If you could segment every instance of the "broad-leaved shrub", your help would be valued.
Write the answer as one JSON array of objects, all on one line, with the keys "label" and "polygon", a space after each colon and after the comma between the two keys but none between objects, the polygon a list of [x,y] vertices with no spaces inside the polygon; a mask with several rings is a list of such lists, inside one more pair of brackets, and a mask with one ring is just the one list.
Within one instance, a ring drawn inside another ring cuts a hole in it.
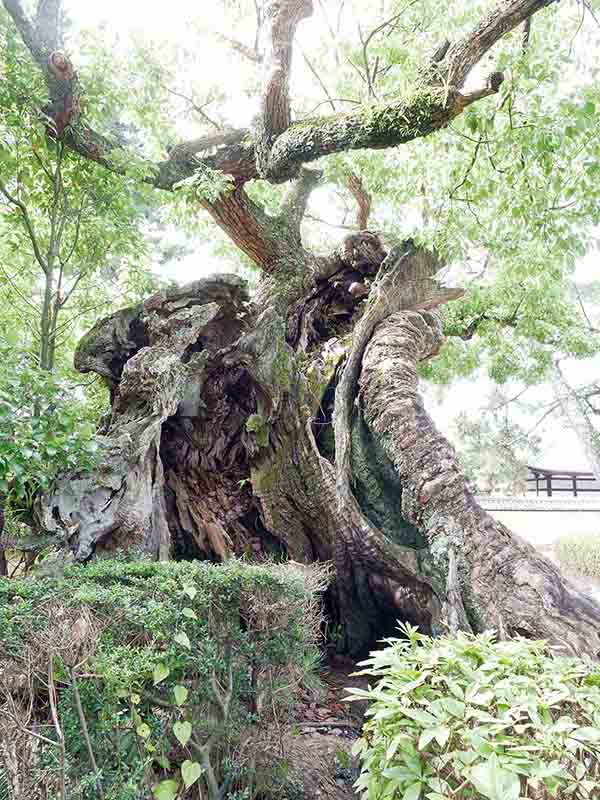
[{"label": "broad-leaved shrub", "polygon": [[543,642],[520,639],[496,642],[493,633],[428,638],[409,626],[403,626],[404,639],[387,639],[385,648],[371,654],[362,673],[373,677],[377,684],[367,690],[351,689],[352,698],[370,701],[367,724],[354,749],[362,760],[362,772],[357,784],[361,797],[371,800],[518,800],[522,798],[591,800],[600,797],[600,674],[597,665],[555,654]]}]

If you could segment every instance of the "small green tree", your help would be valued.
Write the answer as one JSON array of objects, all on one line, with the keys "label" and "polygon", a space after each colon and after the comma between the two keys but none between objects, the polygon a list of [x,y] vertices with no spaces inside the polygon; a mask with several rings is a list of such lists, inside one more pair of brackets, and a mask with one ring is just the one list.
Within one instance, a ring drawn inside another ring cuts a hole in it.
[{"label": "small green tree", "polygon": [[[95,425],[83,400],[77,397],[73,387],[56,375],[40,368],[27,356],[6,347],[0,347],[0,357],[3,366],[0,372],[0,494],[1,504],[22,519],[28,519],[37,492],[46,488],[55,476],[65,469],[76,470],[89,468],[93,464],[97,443],[95,439]],[[0,538],[0,574],[7,574],[3,543]]]},{"label": "small green tree", "polygon": [[351,699],[371,700],[363,735],[354,748],[363,763],[362,773],[356,785],[361,797],[376,800],[399,797],[403,800],[518,800],[523,797],[592,800],[600,791],[600,674],[595,665],[580,660],[561,657],[547,647],[545,642],[520,639],[496,642],[494,632],[475,636],[462,634],[432,639],[408,625],[402,627],[403,639],[388,639],[384,649],[371,655],[363,673],[377,679],[377,685],[370,690],[351,690]]}]

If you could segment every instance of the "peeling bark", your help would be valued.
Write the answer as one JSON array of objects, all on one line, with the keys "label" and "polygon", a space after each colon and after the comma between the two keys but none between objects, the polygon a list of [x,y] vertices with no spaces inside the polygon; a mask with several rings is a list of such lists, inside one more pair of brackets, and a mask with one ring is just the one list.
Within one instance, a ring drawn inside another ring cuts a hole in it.
[{"label": "peeling bark", "polygon": [[171,551],[171,536],[167,520],[167,501],[161,439],[164,423],[179,411],[182,421],[198,412],[200,386],[210,377],[209,357],[239,335],[247,295],[243,282],[235,276],[216,276],[212,279],[197,281],[182,290],[169,290],[151,297],[141,306],[118,313],[97,325],[80,343],[75,363],[82,372],[95,371],[109,383],[112,396],[112,415],[107,435],[102,440],[101,463],[96,473],[72,475],[57,483],[52,491],[38,506],[36,514],[39,528],[56,536],[72,549],[77,560],[86,561],[92,554],[118,547],[139,547],[158,558],[169,558]]}]

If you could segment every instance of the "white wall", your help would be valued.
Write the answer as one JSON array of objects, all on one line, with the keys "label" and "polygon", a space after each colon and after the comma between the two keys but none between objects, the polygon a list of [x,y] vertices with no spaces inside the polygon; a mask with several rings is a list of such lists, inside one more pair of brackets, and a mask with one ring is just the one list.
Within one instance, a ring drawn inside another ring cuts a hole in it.
[{"label": "white wall", "polygon": [[600,537],[600,511],[565,511],[561,510],[551,511],[488,510],[490,515],[504,524],[510,529],[541,549],[548,549],[561,535],[597,533]]}]

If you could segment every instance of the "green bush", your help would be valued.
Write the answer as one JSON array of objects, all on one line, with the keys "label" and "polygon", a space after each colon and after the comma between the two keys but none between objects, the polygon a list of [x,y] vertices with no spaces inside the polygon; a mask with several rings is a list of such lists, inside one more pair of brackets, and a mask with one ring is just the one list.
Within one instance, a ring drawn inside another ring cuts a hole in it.
[{"label": "green bush", "polygon": [[265,746],[268,723],[289,713],[304,679],[318,664],[319,605],[315,594],[326,584],[326,572],[287,565],[251,566],[234,561],[219,566],[196,562],[161,563],[115,559],[67,569],[62,577],[0,581],[0,757],[12,752],[13,770],[39,784],[51,788],[50,797],[61,798],[61,783],[69,800],[100,797],[109,800],[185,797],[187,788],[199,783],[205,796],[214,799],[247,789],[251,798],[256,750]]},{"label": "green bush", "polygon": [[431,639],[407,625],[403,629],[406,639],[389,639],[385,648],[370,655],[363,673],[379,680],[374,688],[350,691],[352,698],[371,701],[362,738],[355,744],[355,753],[360,755],[363,770],[356,785],[362,797],[372,800],[391,798],[395,800],[462,800],[469,798],[496,800],[571,798],[578,800],[600,798],[600,673],[596,665],[557,656],[542,642],[519,639],[495,643],[493,633],[476,636],[464,635]]},{"label": "green bush", "polygon": [[591,577],[600,579],[600,534],[588,534],[584,535],[570,535],[561,537],[554,546],[554,553],[562,568],[579,576]]},{"label": "green bush", "polygon": [[90,469],[95,463],[95,455],[98,445],[95,438],[95,426],[84,403],[78,399],[76,390],[56,374],[37,368],[28,355],[0,345],[0,499],[17,511],[26,513],[30,511],[36,494],[46,489],[56,475],[69,471]]}]

